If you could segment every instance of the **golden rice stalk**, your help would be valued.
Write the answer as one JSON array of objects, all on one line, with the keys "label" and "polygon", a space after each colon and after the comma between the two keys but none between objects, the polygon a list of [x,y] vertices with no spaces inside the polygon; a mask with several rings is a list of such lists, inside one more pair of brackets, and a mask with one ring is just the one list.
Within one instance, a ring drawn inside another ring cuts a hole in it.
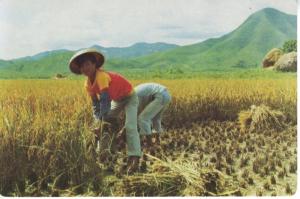
[{"label": "golden rice stalk", "polygon": [[251,115],[251,111],[241,111],[238,116],[238,121],[240,125],[241,131],[244,132],[248,129],[249,129],[252,121]]}]

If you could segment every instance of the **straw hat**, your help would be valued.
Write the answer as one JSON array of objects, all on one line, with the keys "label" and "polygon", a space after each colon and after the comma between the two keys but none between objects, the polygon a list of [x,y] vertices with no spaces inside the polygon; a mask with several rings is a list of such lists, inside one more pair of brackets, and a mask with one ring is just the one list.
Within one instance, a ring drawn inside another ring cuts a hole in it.
[{"label": "straw hat", "polygon": [[77,53],[73,55],[69,62],[69,67],[72,72],[76,74],[81,74],[79,66],[77,63],[76,59],[81,56],[85,54],[91,54],[95,57],[97,61],[96,68],[98,68],[102,67],[105,59],[103,54],[95,49],[88,48],[88,49],[81,50],[77,52]]}]

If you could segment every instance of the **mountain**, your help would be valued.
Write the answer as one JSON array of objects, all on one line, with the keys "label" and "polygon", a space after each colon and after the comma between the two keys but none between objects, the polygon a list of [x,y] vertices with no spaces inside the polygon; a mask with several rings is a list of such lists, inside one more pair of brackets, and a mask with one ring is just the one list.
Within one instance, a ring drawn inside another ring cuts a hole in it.
[{"label": "mountain", "polygon": [[191,70],[194,69],[200,69],[204,70],[225,68],[234,67],[259,67],[264,56],[269,50],[275,47],[282,47],[283,43],[288,40],[297,38],[297,17],[294,15],[289,15],[272,8],[266,8],[251,15],[246,21],[233,31],[219,38],[209,39],[203,42],[177,48],[169,51],[151,54],[151,55],[129,60],[123,65],[134,66],[149,67],[153,68],[178,67]]},{"label": "mountain", "polygon": [[[99,45],[95,45],[88,47],[90,48],[94,48],[101,51],[106,57],[111,58],[132,58],[136,57],[150,54],[156,52],[164,51],[178,47],[178,45],[165,43],[161,42],[153,43],[140,42],[128,47],[103,47]],[[60,53],[71,52],[73,53],[84,48],[82,48],[77,50],[73,51],[65,49],[61,49],[57,50],[49,51],[42,52],[32,56],[28,56],[15,59],[9,61],[26,61],[39,60],[48,56],[55,56],[55,55]]]},{"label": "mountain", "polygon": [[132,58],[141,56],[151,54],[155,52],[159,52],[169,50],[178,47],[178,45],[164,43],[160,42],[154,43],[150,43],[140,42],[142,43],[137,43],[131,46],[127,47],[119,48],[121,47],[113,47],[107,48],[97,45],[91,46],[91,48],[94,48],[101,51],[106,57],[111,58]]},{"label": "mountain", "polygon": [[18,60],[39,60],[43,58],[48,56],[52,56],[58,54],[70,51],[65,49],[61,49],[59,50],[47,51],[39,53],[33,56],[28,56],[23,58],[15,59]]},{"label": "mountain", "polygon": [[[92,46],[103,52],[109,58],[105,66],[106,68],[120,70],[131,70],[136,69],[143,70],[148,69],[159,70],[163,69],[196,71],[213,70],[225,70],[237,68],[252,68],[259,67],[264,56],[269,50],[275,47],[281,47],[285,41],[297,38],[297,17],[294,15],[289,15],[272,8],[266,8],[251,15],[238,28],[227,34],[219,38],[215,38],[191,45],[183,46],[179,46],[160,43],[149,44],[145,43],[138,43],[132,46],[121,48],[107,48],[100,46]],[[75,52],[64,50],[57,50],[59,51],[46,52],[33,56],[8,61],[0,60],[0,77],[14,76],[39,77],[50,77],[57,73],[69,74],[70,72],[67,66],[68,61]]]},{"label": "mountain", "polygon": [[[12,77],[15,75],[19,77],[25,76],[26,77],[50,77],[58,73],[67,74],[70,72],[67,66],[70,58],[71,58],[75,51],[72,51],[64,49],[59,49],[61,50],[46,51],[32,56],[28,56],[11,60],[0,60],[0,70],[1,72],[0,77]],[[91,46],[91,48],[95,48],[101,51],[107,57],[111,59],[105,64],[109,67],[111,64],[109,63],[115,63],[112,65],[117,65],[121,62],[120,59],[125,59],[132,58],[157,52],[169,50],[178,47],[178,45],[163,43],[137,43],[128,47],[119,48],[115,47],[110,47],[108,48],[97,45]]]}]

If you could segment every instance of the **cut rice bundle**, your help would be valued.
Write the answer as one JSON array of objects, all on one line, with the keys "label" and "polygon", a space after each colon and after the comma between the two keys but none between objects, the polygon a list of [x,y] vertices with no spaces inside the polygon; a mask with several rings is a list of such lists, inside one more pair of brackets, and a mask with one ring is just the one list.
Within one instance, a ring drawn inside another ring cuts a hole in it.
[{"label": "cut rice bundle", "polygon": [[252,105],[250,110],[245,111],[241,111],[239,114],[239,121],[241,128],[242,132],[257,132],[269,130],[281,131],[285,129],[287,127],[285,115],[281,112],[276,110],[272,110],[270,107],[263,105],[258,106]]},{"label": "cut rice bundle", "polygon": [[234,195],[240,195],[240,190],[236,189],[231,179],[223,174],[219,171],[214,169],[202,168],[201,170],[201,166],[194,162],[187,161],[181,158],[173,161],[169,159],[161,160],[155,157],[148,155],[151,158],[155,160],[152,169],[149,173],[141,175],[126,176],[118,186],[116,195],[125,196],[211,196]]}]

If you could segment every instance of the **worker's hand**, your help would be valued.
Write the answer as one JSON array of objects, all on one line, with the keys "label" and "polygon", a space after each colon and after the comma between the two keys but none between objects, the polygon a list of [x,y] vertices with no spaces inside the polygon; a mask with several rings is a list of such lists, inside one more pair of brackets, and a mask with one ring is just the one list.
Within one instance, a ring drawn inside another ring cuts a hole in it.
[{"label": "worker's hand", "polygon": [[116,140],[117,146],[119,150],[123,148],[125,148],[126,138],[126,132],[125,128],[123,128],[117,133],[116,138]]},{"label": "worker's hand", "polygon": [[94,128],[90,130],[95,134],[98,135],[100,134],[100,128]]},{"label": "worker's hand", "polygon": [[92,132],[97,135],[100,135],[101,128],[101,124],[102,122],[100,118],[100,120],[96,119],[95,119],[89,128],[91,132]]},{"label": "worker's hand", "polygon": [[91,131],[92,132],[94,133],[96,143],[99,139],[100,141],[100,128],[92,128]]},{"label": "worker's hand", "polygon": [[100,162],[105,164],[106,163],[110,162],[110,161],[112,158],[112,153],[108,150],[107,149],[102,151],[101,151],[99,155],[99,158]]}]

